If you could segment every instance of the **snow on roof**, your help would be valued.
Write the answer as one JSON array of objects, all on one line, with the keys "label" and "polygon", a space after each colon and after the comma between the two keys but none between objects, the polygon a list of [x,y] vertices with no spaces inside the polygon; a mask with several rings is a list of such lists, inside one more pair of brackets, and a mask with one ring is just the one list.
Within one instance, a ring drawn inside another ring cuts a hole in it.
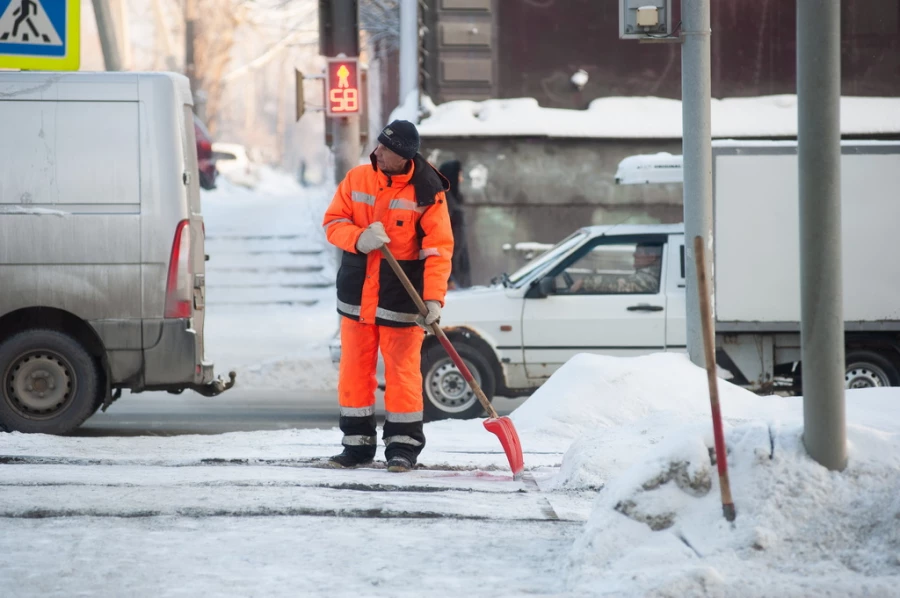
[{"label": "snow on roof", "polygon": [[613,233],[620,236],[652,234],[675,234],[684,232],[684,223],[666,224],[629,224],[624,222],[619,224],[599,225],[586,226],[581,229],[593,236],[600,236]]},{"label": "snow on roof", "polygon": [[[683,156],[671,154],[667,152],[659,152],[654,154],[643,154],[628,156],[619,162],[615,176],[616,184],[627,185],[656,183],[654,184],[683,183]],[[741,148],[745,149],[764,148],[797,148],[797,140],[745,140],[723,139],[712,141],[712,148]],[[870,147],[892,148],[895,153],[900,146],[897,141],[861,140],[842,140],[840,146],[857,148]]]},{"label": "snow on roof", "polygon": [[[593,100],[586,111],[540,107],[534,98],[475,101],[463,100],[448,102],[436,106],[431,115],[419,124],[419,132],[424,137],[503,136],[538,136],[572,138],[621,138],[680,139],[682,135],[682,101],[653,97],[607,97]],[[712,134],[714,138],[779,137],[797,137],[797,97],[792,94],[760,97],[716,99],[711,100]],[[900,134],[900,98],[842,97],[841,102],[842,133],[846,135]]]}]

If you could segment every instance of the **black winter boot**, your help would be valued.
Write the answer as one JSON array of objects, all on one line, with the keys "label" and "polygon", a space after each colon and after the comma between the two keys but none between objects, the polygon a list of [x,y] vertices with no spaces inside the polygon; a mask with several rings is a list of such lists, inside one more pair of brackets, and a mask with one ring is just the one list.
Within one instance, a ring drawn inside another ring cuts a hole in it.
[{"label": "black winter boot", "polygon": [[415,464],[405,457],[401,456],[396,456],[389,459],[387,463],[387,468],[389,472],[398,473],[407,472],[414,468]]},{"label": "black winter boot", "polygon": [[368,454],[358,452],[345,448],[341,454],[330,457],[326,464],[329,467],[339,469],[354,468],[371,464],[374,459],[374,455],[369,456]]}]

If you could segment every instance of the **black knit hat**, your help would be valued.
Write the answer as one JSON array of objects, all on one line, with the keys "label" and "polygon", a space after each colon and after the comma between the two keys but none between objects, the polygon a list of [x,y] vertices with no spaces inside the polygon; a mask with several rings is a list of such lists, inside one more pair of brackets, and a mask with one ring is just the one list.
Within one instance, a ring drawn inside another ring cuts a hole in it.
[{"label": "black knit hat", "polygon": [[394,120],[382,130],[378,137],[378,141],[393,152],[406,159],[413,159],[418,152],[420,143],[419,134],[414,124],[405,120]]}]

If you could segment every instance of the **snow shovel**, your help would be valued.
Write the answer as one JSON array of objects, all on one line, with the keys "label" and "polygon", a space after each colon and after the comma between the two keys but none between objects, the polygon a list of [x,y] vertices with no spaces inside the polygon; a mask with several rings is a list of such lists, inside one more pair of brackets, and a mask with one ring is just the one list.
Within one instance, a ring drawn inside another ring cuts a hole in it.
[{"label": "snow shovel", "polygon": [[[436,322],[431,325],[431,329],[465,379],[483,407],[489,413],[489,418],[483,422],[485,428],[498,437],[508,459],[515,480],[521,479],[524,468],[524,460],[520,441],[512,421],[507,416],[499,417],[497,413],[462,359],[449,340],[439,324]],[[428,311],[426,305],[397,261],[387,247],[383,245],[381,249],[384,256],[423,316],[427,315]]]},{"label": "snow shovel", "polygon": [[714,435],[715,452],[719,476],[721,499],[724,515],[727,521],[732,522],[736,517],[736,511],[731,494],[727,463],[727,451],[725,445],[718,391],[715,355],[715,334],[712,317],[703,241],[702,236],[695,236],[694,241],[694,251],[701,317],[704,348],[711,406],[712,420]]}]

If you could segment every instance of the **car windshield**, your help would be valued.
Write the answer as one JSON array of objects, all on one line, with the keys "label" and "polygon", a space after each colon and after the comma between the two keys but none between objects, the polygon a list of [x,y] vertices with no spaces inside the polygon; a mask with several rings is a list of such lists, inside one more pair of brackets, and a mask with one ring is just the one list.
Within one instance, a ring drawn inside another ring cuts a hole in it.
[{"label": "car windshield", "polygon": [[508,284],[512,286],[517,286],[523,280],[549,263],[556,261],[560,256],[564,255],[581,243],[588,236],[586,232],[582,231],[577,231],[540,255],[536,257],[514,273],[507,277]]}]

